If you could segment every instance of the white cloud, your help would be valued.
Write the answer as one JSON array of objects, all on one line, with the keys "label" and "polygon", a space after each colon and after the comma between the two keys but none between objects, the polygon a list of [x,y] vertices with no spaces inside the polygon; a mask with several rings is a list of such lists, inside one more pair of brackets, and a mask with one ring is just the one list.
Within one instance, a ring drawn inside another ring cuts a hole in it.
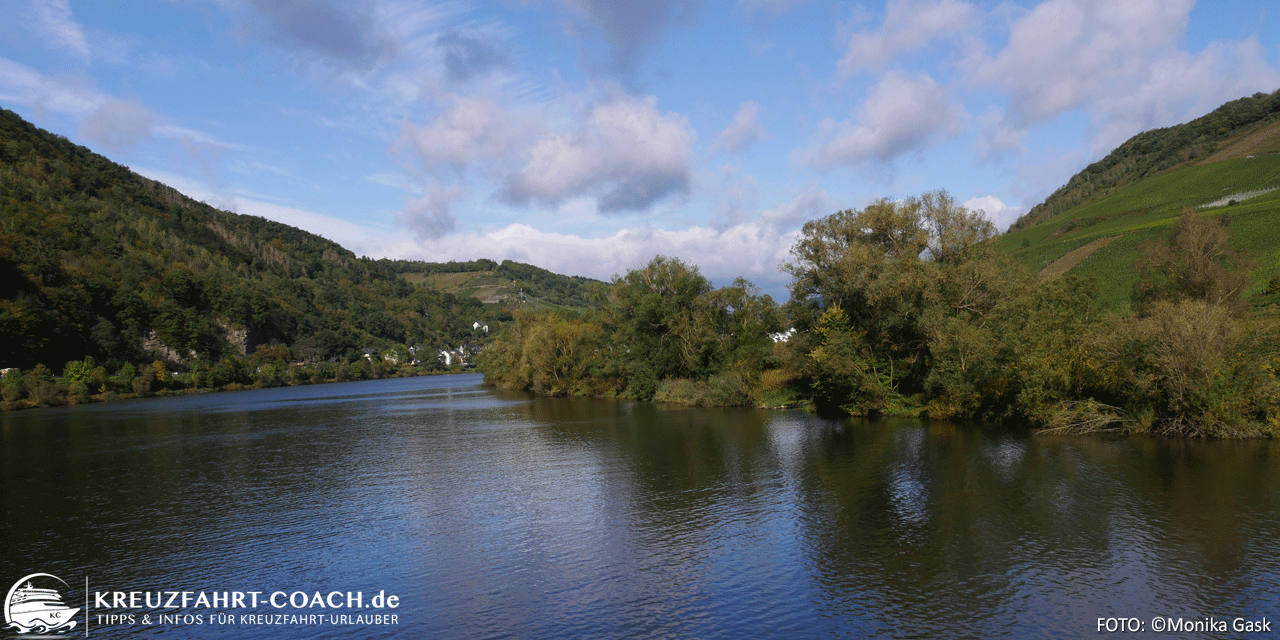
[{"label": "white cloud", "polygon": [[460,171],[482,162],[498,161],[512,153],[530,137],[530,126],[520,124],[512,114],[501,107],[489,96],[463,96],[448,94],[444,98],[445,108],[431,125],[420,127],[406,121],[401,124],[400,145],[409,147],[416,151],[426,169],[434,174],[447,167]]},{"label": "white cloud", "polygon": [[509,202],[519,204],[535,201],[555,205],[575,196],[588,195],[595,198],[598,212],[606,214],[645,210],[664,197],[688,193],[690,180],[690,149],[696,137],[686,118],[673,113],[659,114],[654,97],[640,99],[625,95],[614,95],[591,107],[585,119],[571,132],[551,132],[538,139],[529,150],[527,164],[507,179],[503,197]]},{"label": "white cloud", "polygon": [[786,203],[762,212],[760,218],[761,223],[773,226],[779,229],[787,229],[797,227],[805,222],[818,219],[835,212],[835,200],[823,190],[802,193]]},{"label": "white cloud", "polygon": [[102,145],[112,150],[122,150],[134,146],[151,135],[152,113],[139,99],[128,100],[110,99],[100,105],[97,110],[81,122],[79,132],[81,137]]},{"label": "white cloud", "polygon": [[1012,126],[1006,121],[1004,111],[997,107],[993,107],[977,119],[982,128],[975,145],[979,157],[985,160],[997,160],[1008,154],[1026,153],[1027,149],[1025,142],[1026,131]]},{"label": "white cloud", "polygon": [[[412,237],[392,229],[380,229],[364,223],[358,224],[237,192],[229,196],[234,212],[259,216],[312,232],[339,243],[358,255],[435,261],[470,260],[481,257],[530,263],[558,273],[591,277],[604,280],[641,266],[659,254],[677,257],[698,265],[705,275],[724,284],[741,275],[771,292],[781,295],[787,279],[776,268],[786,260],[799,233],[795,231],[781,233],[779,228],[817,208],[811,203],[826,201],[826,193],[803,194],[765,214],[760,222],[747,222],[720,230],[697,225],[673,230],[638,227],[622,228],[608,235],[592,236],[545,231],[526,224],[511,224],[485,233],[467,232],[435,237],[425,233]],[[137,172],[168,185],[194,199],[214,204],[228,195],[212,191],[200,182],[163,170],[135,168]],[[467,194],[454,192],[445,195],[464,198]]]},{"label": "white cloud", "polygon": [[820,124],[822,139],[814,149],[792,156],[797,162],[827,169],[837,165],[861,165],[873,160],[888,163],[904,153],[922,150],[936,141],[959,135],[965,118],[963,108],[952,101],[947,92],[926,75],[909,76],[896,72],[887,72],[870,91],[859,112],[857,126],[848,121],[836,122],[829,118]]},{"label": "white cloud", "polygon": [[93,113],[109,97],[85,85],[50,78],[24,65],[4,58],[0,58],[0,100],[29,106],[79,118]]},{"label": "white cloud", "polygon": [[991,155],[1021,150],[1021,142],[1030,126],[1053,119],[1070,110],[1081,109],[1089,116],[1092,149],[1095,154],[1105,153],[1129,137],[1147,129],[1175,124],[1207,112],[1224,102],[1257,91],[1272,91],[1280,82],[1280,72],[1267,62],[1267,55],[1253,38],[1236,42],[1214,42],[1198,53],[1179,48],[1188,27],[1193,0],[1134,0],[1130,2],[1112,2],[1108,0],[1047,0],[1013,22],[1007,46],[993,56],[976,56],[966,61],[969,78],[978,84],[995,84],[1007,95],[1008,105],[998,122],[987,122],[978,150]]},{"label": "white cloud", "polygon": [[418,198],[410,198],[404,210],[396,219],[397,224],[408,229],[420,238],[438,238],[455,230],[457,220],[451,211],[455,203],[470,199],[470,192],[464,187],[460,185],[445,186],[437,185],[428,189],[424,195]]},{"label": "white cloud", "polygon": [[1260,91],[1270,92],[1280,85],[1280,69],[1267,65],[1265,52],[1255,38],[1239,42],[1211,44],[1199,53],[1176,52],[1156,57],[1150,63],[1146,72],[1124,91],[1098,96],[1089,107],[1094,119],[1091,146],[1095,153],[1106,153],[1140,131],[1181,122],[1206,114],[1227,101]]},{"label": "white cloud", "polygon": [[935,40],[957,36],[971,29],[981,16],[977,8],[959,0],[889,0],[885,8],[885,21],[878,31],[861,31],[852,35],[845,53],[837,65],[841,74],[847,77],[864,70],[877,70],[884,67],[899,55],[925,48]]},{"label": "white cloud", "polygon": [[1009,114],[1019,125],[1053,117],[1066,110],[1080,106],[1103,94],[1126,90],[1130,82],[1145,75],[1157,54],[1169,53],[1186,28],[1193,0],[1133,0],[1129,2],[1113,2],[1109,0],[1046,0],[1013,24],[1007,47],[993,58],[985,60],[974,72],[977,79],[1001,85],[1009,96]]},{"label": "white cloud", "polygon": [[[25,105],[38,111],[44,110],[82,120],[80,134],[96,142],[111,144],[111,141],[135,144],[147,135],[154,135],[179,141],[187,140],[200,144],[216,145],[229,149],[242,149],[236,145],[220,141],[211,135],[200,131],[163,122],[155,122],[159,119],[140,99],[122,100],[75,81],[48,77],[24,65],[0,57],[0,101]],[[126,131],[114,132],[107,130],[114,122],[126,127]]]},{"label": "white cloud", "polygon": [[54,49],[66,51],[76,56],[86,63],[90,60],[90,48],[81,28],[75,19],[67,0],[33,0],[30,12],[31,19],[30,23],[34,31],[44,37],[38,38]]},{"label": "white cloud", "polygon": [[1025,213],[1024,209],[1012,207],[1006,204],[999,198],[992,195],[971,198],[963,203],[963,206],[971,211],[982,211],[998,230],[1004,230],[1021,215]]},{"label": "white cloud", "polygon": [[724,283],[740,275],[754,280],[763,287],[780,287],[785,281],[776,269],[787,257],[798,233],[778,234],[773,226],[756,223],[745,223],[721,230],[698,226],[677,230],[652,229],[645,227],[626,228],[607,236],[593,237],[546,232],[526,224],[513,224],[484,234],[466,233],[422,242],[414,255],[437,261],[468,260],[481,256],[531,263],[558,273],[591,277],[604,280],[641,266],[659,254],[681,258],[699,266],[704,275]]},{"label": "white cloud", "polygon": [[762,137],[764,132],[758,122],[759,105],[754,101],[742,102],[732,123],[723,131],[719,135],[710,149],[711,153],[723,152],[728,153],[736,153]]},{"label": "white cloud", "polygon": [[230,150],[245,150],[243,146],[223,141],[210,134],[197,130],[168,123],[163,123],[152,126],[152,133],[158,136],[182,142],[188,142],[219,147]]}]

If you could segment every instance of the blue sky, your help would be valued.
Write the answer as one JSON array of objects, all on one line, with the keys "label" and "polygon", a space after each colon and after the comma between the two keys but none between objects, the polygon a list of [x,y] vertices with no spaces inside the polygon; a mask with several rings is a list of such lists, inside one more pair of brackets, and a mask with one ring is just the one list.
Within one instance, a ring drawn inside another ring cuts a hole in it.
[{"label": "blue sky", "polygon": [[691,261],[720,285],[742,275],[778,296],[787,280],[778,270],[805,221],[874,201],[943,188],[971,208],[983,210],[1002,229],[1083,167],[1141,130],[1184,122],[1237,97],[1280,89],[1280,17],[1269,2],[1057,0],[1000,3],[941,0],[839,3],[799,0],[694,1],[514,0],[495,2],[228,0],[119,3],[0,0],[0,106],[214,206],[282,221],[326,236],[361,255],[430,260],[513,259],[564,273],[607,279],[663,253]]}]

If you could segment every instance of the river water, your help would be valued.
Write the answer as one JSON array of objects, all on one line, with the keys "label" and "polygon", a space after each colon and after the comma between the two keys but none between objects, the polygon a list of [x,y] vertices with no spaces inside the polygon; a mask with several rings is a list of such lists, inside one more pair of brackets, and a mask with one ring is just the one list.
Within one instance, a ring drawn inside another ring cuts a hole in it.
[{"label": "river water", "polygon": [[[1213,442],[1033,436],[1021,431],[912,420],[830,421],[799,412],[690,408],[596,399],[547,399],[485,388],[476,374],[223,393],[12,413],[0,416],[1,590],[30,575],[78,611],[69,636],[207,638],[535,638],[1076,637],[1097,634],[1098,618],[1125,618],[1142,630],[1125,637],[1280,637],[1280,449],[1275,442]],[[1235,633],[1237,619],[1276,626],[1275,633]],[[1177,631],[1195,623],[1228,632]]]}]

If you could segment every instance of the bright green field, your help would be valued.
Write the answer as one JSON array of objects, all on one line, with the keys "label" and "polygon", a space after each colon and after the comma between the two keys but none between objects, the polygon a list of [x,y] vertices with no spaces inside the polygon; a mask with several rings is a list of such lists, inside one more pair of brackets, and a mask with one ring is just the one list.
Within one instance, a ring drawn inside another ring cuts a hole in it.
[{"label": "bright green field", "polygon": [[[1069,272],[1074,275],[1098,277],[1102,304],[1114,309],[1126,306],[1137,275],[1134,262],[1141,256],[1137,246],[1145,239],[1167,235],[1184,207],[1196,207],[1236,193],[1280,186],[1280,154],[1232,160],[1179,169],[1120,189],[1095,201],[1066,212],[1041,225],[1007,234],[997,240],[999,246],[1037,271],[1072,250],[1101,237],[1124,236],[1089,256]],[[1208,216],[1231,215],[1234,245],[1260,254],[1251,294],[1261,290],[1272,276],[1280,275],[1280,189],[1228,206],[1197,211]]]}]

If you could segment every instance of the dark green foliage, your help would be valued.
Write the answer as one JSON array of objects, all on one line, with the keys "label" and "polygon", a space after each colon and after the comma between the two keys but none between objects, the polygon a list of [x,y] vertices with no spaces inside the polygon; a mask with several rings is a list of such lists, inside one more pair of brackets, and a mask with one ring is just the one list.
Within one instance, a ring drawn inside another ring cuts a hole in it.
[{"label": "dark green foliage", "polygon": [[821,415],[864,415],[889,409],[901,403],[890,362],[877,357],[863,333],[853,328],[842,307],[834,306],[825,311],[814,329],[816,346],[807,355],[800,366],[801,372],[807,376],[815,409]]},{"label": "dark green foliage", "polygon": [[[40,362],[64,363],[89,356],[112,363],[182,358],[182,368],[198,367],[197,361],[219,362],[231,355],[274,343],[300,346],[298,358],[353,358],[357,349],[403,343],[435,348],[485,339],[469,331],[471,323],[485,314],[481,302],[410,285],[389,262],[360,259],[333,242],[278,222],[216,210],[33,126],[8,111],[0,110],[0,367],[31,367]],[[252,383],[255,377],[219,370],[213,375],[217,382]],[[144,353],[144,341],[153,331],[161,344],[153,354]],[[140,375],[139,388],[170,384]],[[478,261],[489,268],[499,267],[494,261]]]},{"label": "dark green foliage", "polygon": [[[1166,241],[1149,243],[1138,290],[1140,316],[1127,318],[1099,312],[1095,282],[1071,277],[1039,279],[983,242],[975,243],[952,259],[936,260],[910,255],[920,243],[881,243],[883,237],[908,238],[912,218],[903,215],[905,203],[878,203],[864,211],[844,212],[807,226],[797,246],[793,290],[823,310],[810,331],[792,340],[788,362],[819,411],[860,414],[921,408],[932,417],[989,420],[1014,419],[1064,432],[1115,430],[1204,437],[1240,437],[1274,433],[1280,425],[1280,347],[1268,323],[1246,319],[1241,292],[1249,285],[1249,256],[1230,247],[1226,220],[1187,212]],[[875,233],[887,221],[898,230],[893,234]],[[908,246],[900,255],[888,248]]]},{"label": "dark green foliage", "polygon": [[695,267],[674,258],[659,256],[643,267],[616,278],[608,291],[609,304],[601,311],[516,313],[516,323],[488,347],[480,363],[490,384],[548,394],[620,395],[641,400],[657,399],[711,405],[750,404],[752,383],[764,369],[776,366],[768,333],[778,331],[782,317],[773,301],[741,278],[729,287],[714,289]]},{"label": "dark green foliage", "polygon": [[611,313],[608,322],[628,351],[623,360],[633,382],[629,390],[632,396],[645,400],[652,399],[658,380],[706,375],[711,346],[692,316],[695,303],[711,290],[711,283],[692,266],[677,259],[658,256],[644,268],[629,271],[624,277],[615,279],[609,295]]},{"label": "dark green foliage", "polygon": [[[995,233],[990,221],[960,206],[944,190],[898,201],[880,200],[861,210],[845,210],[806,224],[792,252],[795,260],[782,268],[793,275],[791,306],[796,327],[813,331],[790,348],[807,352],[807,361],[797,357],[792,365],[818,383],[827,379],[813,353],[824,355],[839,370],[831,374],[841,378],[870,376],[889,390],[876,396],[886,398],[922,392],[929,363],[931,323],[926,319],[931,309],[963,314],[986,313],[999,295],[991,291],[1006,273],[984,245]],[[975,268],[975,256],[986,256],[991,267]],[[845,344],[843,333],[856,334],[858,345]],[[847,324],[848,330],[836,331],[830,323]],[[859,407],[877,404],[870,400],[856,403]],[[829,313],[836,308],[841,312],[838,317]]]}]

